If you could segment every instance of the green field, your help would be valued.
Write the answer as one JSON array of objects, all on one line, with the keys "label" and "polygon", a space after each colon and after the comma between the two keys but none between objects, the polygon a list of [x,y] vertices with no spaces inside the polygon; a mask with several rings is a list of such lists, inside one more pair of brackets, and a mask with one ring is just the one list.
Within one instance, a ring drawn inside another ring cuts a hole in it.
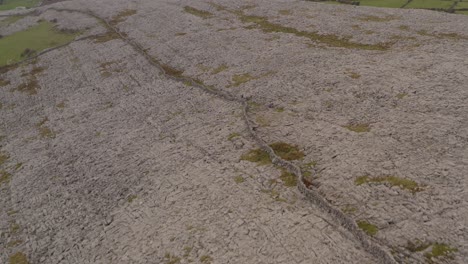
[{"label": "green field", "polygon": [[407,1],[405,0],[361,0],[359,5],[366,6],[385,7],[398,8],[402,7]]},{"label": "green field", "polygon": [[413,0],[404,8],[411,8],[422,9],[426,8],[427,9],[434,8],[438,8],[447,9],[453,5],[453,1],[430,0]]},{"label": "green field", "polygon": [[[39,52],[45,49],[64,44],[71,41],[75,38],[76,34],[62,33],[54,28],[55,25],[49,22],[43,21],[37,25],[16,33],[0,38],[0,66],[2,66],[16,62],[26,58],[28,55],[32,55],[35,52]],[[30,52],[24,52],[29,48]]]},{"label": "green field", "polygon": [[361,6],[386,7],[391,8],[396,8],[419,9],[439,9],[442,11],[447,11],[452,13],[463,14],[468,14],[468,10],[458,10],[461,9],[468,9],[468,0],[463,0],[457,3],[457,4],[454,8],[453,5],[458,0],[347,0],[349,3],[342,3],[335,1],[327,1],[324,3],[335,4],[350,4],[353,2],[359,2],[360,7]]},{"label": "green field", "polygon": [[24,7],[28,8],[33,7],[39,4],[40,2],[40,0],[4,0],[3,4],[0,5],[0,11],[4,10],[8,10],[13,9],[17,7]]}]

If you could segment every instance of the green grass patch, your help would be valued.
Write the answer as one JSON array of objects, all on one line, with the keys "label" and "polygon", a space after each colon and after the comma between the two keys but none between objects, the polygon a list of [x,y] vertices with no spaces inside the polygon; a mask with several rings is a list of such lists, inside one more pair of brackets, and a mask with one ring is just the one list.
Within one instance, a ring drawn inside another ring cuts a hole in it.
[{"label": "green grass patch", "polygon": [[280,178],[283,182],[286,187],[293,187],[297,186],[297,177],[293,174],[283,169],[282,171],[282,175],[281,173]]},{"label": "green grass patch", "polygon": [[0,5],[0,11],[15,9],[17,7],[24,7],[29,8],[37,6],[41,1],[39,0],[5,0],[2,2],[4,3]]},{"label": "green grass patch", "polygon": [[407,179],[394,176],[368,177],[370,176],[360,176],[355,179],[355,184],[357,185],[361,185],[367,183],[387,183],[391,185],[392,186],[396,186],[400,188],[401,189],[407,190],[413,193],[417,192],[422,190],[420,186],[414,181],[410,179]]},{"label": "green grass patch", "polygon": [[366,221],[362,220],[357,222],[358,227],[366,233],[371,236],[373,236],[377,234],[378,230],[377,226],[374,225]]},{"label": "green grass patch", "polygon": [[213,15],[213,14],[207,11],[197,9],[189,6],[185,6],[184,9],[185,12],[202,18],[205,19],[211,18]]},{"label": "green grass patch", "polygon": [[17,252],[9,257],[9,264],[29,264],[28,258],[27,257],[24,253],[20,252]]},{"label": "green grass patch", "polygon": [[[23,18],[25,17],[23,16],[17,15],[19,16],[11,16],[7,17],[4,19],[0,21],[0,27],[9,26],[9,25],[14,23],[18,21]],[[1,4],[0,6],[1,8]]]},{"label": "green grass patch", "polygon": [[180,263],[181,258],[175,255],[173,255],[170,253],[166,253],[165,256],[165,264],[176,264]]},{"label": "green grass patch", "polygon": [[294,160],[302,159],[305,155],[304,154],[301,150],[299,150],[298,146],[287,144],[289,143],[281,142],[276,142],[269,145],[274,150],[277,155],[284,159],[289,161]]},{"label": "green grass patch", "polygon": [[38,129],[39,135],[43,138],[55,138],[56,135],[55,134],[49,127],[45,126],[45,124],[48,120],[48,118],[46,117],[40,122],[36,124],[36,128]]},{"label": "green grass patch", "polygon": [[204,255],[200,257],[200,261],[201,263],[205,263],[207,264],[212,262],[213,260],[213,258],[212,257],[207,255]]},{"label": "green grass patch", "polygon": [[[304,152],[300,151],[298,147],[284,142],[276,142],[268,145],[273,149],[275,153],[283,159],[288,160],[288,161],[302,159],[304,156]],[[265,165],[271,163],[268,153],[258,148],[259,149],[254,149],[241,156],[241,160],[244,160],[257,163],[260,165]]]},{"label": "green grass patch", "polygon": [[351,131],[358,133],[370,132],[369,131],[371,130],[369,124],[351,124],[344,127]]},{"label": "green grass patch", "polygon": [[233,11],[243,23],[252,23],[256,26],[250,29],[259,29],[266,33],[279,33],[292,34],[296,36],[301,37],[307,38],[315,42],[317,42],[333,47],[340,47],[353,49],[374,50],[387,50],[391,47],[389,43],[367,44],[359,43],[351,41],[351,37],[340,37],[335,35],[327,34],[320,34],[316,32],[303,31],[292,27],[285,26],[278,24],[270,22],[266,17],[245,15],[242,11]]},{"label": "green grass patch", "polygon": [[0,39],[0,67],[9,64],[14,63],[33,55],[45,49],[64,44],[73,40],[78,33],[64,33],[56,29],[54,24],[46,21],[43,21],[36,25],[25,30],[14,33],[11,35],[6,36]]},{"label": "green grass patch", "polygon": [[130,195],[127,199],[128,202],[131,203],[136,199],[137,199],[137,195]]},{"label": "green grass patch", "polygon": [[406,93],[399,93],[395,96],[399,99],[402,99],[406,97],[408,94]]},{"label": "green grass patch", "polygon": [[245,74],[235,75],[232,76],[232,82],[230,85],[230,87],[237,87],[252,80],[256,79],[257,78],[252,76],[248,73]]},{"label": "green grass patch", "polygon": [[458,249],[443,243],[434,243],[430,252],[426,253],[425,256],[428,260],[428,261],[432,261],[433,258],[444,259],[453,259],[453,253],[458,252]]},{"label": "green grass patch", "polygon": [[407,1],[405,0],[383,0],[385,1],[379,0],[361,0],[359,1],[361,6],[367,6],[382,7],[395,8],[399,8],[403,6]]},{"label": "green grass patch", "polygon": [[438,8],[447,9],[454,3],[451,1],[431,0],[413,0],[404,8],[414,8],[418,9],[431,8]]}]

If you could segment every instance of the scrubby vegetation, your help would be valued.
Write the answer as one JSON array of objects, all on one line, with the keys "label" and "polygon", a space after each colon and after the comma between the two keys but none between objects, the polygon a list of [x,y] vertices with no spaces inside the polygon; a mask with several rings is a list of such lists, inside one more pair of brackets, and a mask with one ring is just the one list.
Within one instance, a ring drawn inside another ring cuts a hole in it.
[{"label": "scrubby vegetation", "polygon": [[359,228],[360,228],[366,233],[371,236],[373,236],[377,234],[378,230],[377,226],[374,225],[366,221],[362,220],[357,222]]},{"label": "scrubby vegetation", "polygon": [[404,189],[414,193],[422,190],[420,186],[414,181],[410,179],[407,179],[394,176],[383,176],[377,177],[361,176],[357,178],[356,177],[355,184],[357,185],[361,185],[367,183],[386,183],[392,186],[396,186],[402,189]]}]

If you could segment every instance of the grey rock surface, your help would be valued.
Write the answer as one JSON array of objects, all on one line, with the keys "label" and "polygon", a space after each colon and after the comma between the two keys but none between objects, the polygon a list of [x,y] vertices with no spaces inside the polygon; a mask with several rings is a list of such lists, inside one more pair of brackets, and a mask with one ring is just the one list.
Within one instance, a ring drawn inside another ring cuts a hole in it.
[{"label": "grey rock surface", "polygon": [[[309,201],[295,188],[285,186],[280,179],[281,170],[271,164],[263,166],[240,159],[243,154],[258,147],[247,131],[240,106],[164,75],[132,46],[119,37],[111,37],[105,41],[97,37],[73,42],[0,74],[0,79],[9,83],[0,87],[0,158],[5,157],[0,170],[9,179],[0,181],[0,263],[8,263],[9,257],[20,252],[34,263],[379,263],[335,219]],[[61,2],[38,8],[39,12],[0,29],[1,36],[25,29],[39,19],[57,19],[58,27],[84,31],[83,36],[106,36],[107,28],[96,19],[81,13],[53,11],[50,7],[90,11],[107,20],[159,62],[220,91],[257,102],[252,115],[258,135],[267,143],[286,142],[299,146],[306,156],[294,164],[311,171],[315,189],[328,201],[357,221],[365,220],[379,228],[372,240],[393,253],[398,262],[468,263],[468,257],[468,118],[468,17],[427,11],[338,6],[290,0],[226,1],[163,1],[82,0]],[[388,183],[355,184],[361,175],[371,178],[392,176],[413,181],[419,185],[415,192]],[[445,258],[428,258],[431,247],[412,253],[408,243],[445,244],[457,250]],[[17,86],[31,82],[31,77],[38,81],[33,93],[17,91]]]}]

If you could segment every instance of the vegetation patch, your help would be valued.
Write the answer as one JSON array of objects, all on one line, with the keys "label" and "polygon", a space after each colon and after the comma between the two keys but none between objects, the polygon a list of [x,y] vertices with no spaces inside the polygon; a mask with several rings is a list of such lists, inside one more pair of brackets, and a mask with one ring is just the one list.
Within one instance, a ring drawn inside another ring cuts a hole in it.
[{"label": "vegetation patch", "polygon": [[27,258],[25,254],[21,252],[17,252],[9,257],[9,264],[29,264],[28,258]]},{"label": "vegetation patch", "polygon": [[442,39],[446,39],[459,40],[464,39],[464,40],[468,39],[468,36],[458,35],[460,34],[454,33],[429,33],[428,31],[424,30],[420,30],[416,33],[422,36],[433,37],[433,38]]},{"label": "vegetation patch", "polygon": [[355,214],[353,213],[357,212],[357,208],[353,206],[349,205],[347,205],[342,209],[343,213],[350,214]]},{"label": "vegetation patch", "polygon": [[245,15],[242,11],[233,11],[243,23],[253,23],[257,27],[253,27],[261,30],[266,33],[280,33],[291,34],[295,35],[299,37],[304,37],[309,39],[315,42],[317,42],[333,47],[340,47],[353,49],[374,50],[387,50],[392,46],[388,43],[371,44],[367,44],[359,43],[351,41],[351,37],[339,37],[335,35],[327,34],[320,34],[316,32],[311,32],[299,30],[295,28],[284,26],[279,24],[271,23],[266,17]]},{"label": "vegetation patch", "polygon": [[48,120],[48,118],[46,117],[40,122],[36,124],[36,128],[38,129],[39,133],[42,138],[55,138],[55,134],[51,129],[44,125]]},{"label": "vegetation patch", "polygon": [[408,94],[406,93],[399,93],[395,96],[399,99],[402,99],[406,97]]},{"label": "vegetation patch", "polygon": [[240,159],[243,160],[244,160],[257,163],[260,165],[266,165],[271,163],[270,157],[269,157],[268,153],[258,148],[259,149],[255,149],[251,150],[245,154],[242,155]]},{"label": "vegetation patch", "polygon": [[277,12],[281,15],[292,15],[292,11],[290,10],[280,10]]},{"label": "vegetation patch", "polygon": [[0,38],[0,66],[2,66],[14,63],[32,56],[45,49],[61,45],[69,42],[73,40],[78,33],[67,33],[57,30],[54,24],[46,21],[42,21],[37,25],[22,31],[17,32],[7,36]]},{"label": "vegetation patch", "polygon": [[137,195],[130,195],[127,199],[128,202],[131,203],[137,198]]},{"label": "vegetation patch", "polygon": [[180,78],[184,77],[183,75],[183,71],[181,70],[176,69],[170,66],[165,64],[161,64],[161,68],[164,70],[165,74],[166,74],[173,77]]},{"label": "vegetation patch", "polygon": [[181,258],[175,255],[173,255],[170,253],[166,253],[165,256],[165,263],[168,264],[175,264],[180,263]]},{"label": "vegetation patch", "polygon": [[8,248],[15,247],[19,245],[24,241],[21,240],[15,240],[8,242],[7,245]]},{"label": "vegetation patch", "polygon": [[357,20],[368,22],[386,22],[391,21],[397,19],[397,17],[393,16],[380,17],[371,15],[365,15],[367,16],[362,16],[357,18]]},{"label": "vegetation patch", "polygon": [[112,17],[112,18],[109,22],[110,25],[114,26],[126,20],[127,18],[128,17],[133,15],[137,13],[137,11],[133,9],[128,9],[120,12],[116,15]]},{"label": "vegetation patch", "polygon": [[240,136],[240,134],[236,132],[233,133],[232,133],[228,136],[228,140],[232,141],[232,139],[233,139]]},{"label": "vegetation patch", "polygon": [[371,130],[369,124],[351,124],[344,127],[351,131],[358,133],[369,132]]},{"label": "vegetation patch", "polygon": [[394,176],[368,177],[370,176],[361,176],[357,178],[356,177],[355,184],[357,185],[361,185],[367,183],[376,183],[381,184],[386,183],[390,185],[391,186],[396,186],[400,188],[401,189],[407,190],[413,193],[421,191],[422,189],[416,182],[410,179],[407,179]]},{"label": "vegetation patch", "polygon": [[280,178],[283,182],[286,187],[293,187],[297,186],[297,179],[296,175],[293,174],[283,169],[282,168],[282,173],[280,177]]},{"label": "vegetation patch", "polygon": [[0,11],[14,9],[18,7],[24,7],[29,8],[37,6],[41,1],[39,0],[3,0],[3,2],[4,3],[0,4]]},{"label": "vegetation patch", "polygon": [[[20,15],[19,15],[17,16],[11,16],[7,17],[4,19],[0,21],[0,27],[5,27],[18,21],[23,18],[25,17]],[[1,6],[0,4],[0,8],[1,10]]]},{"label": "vegetation patch", "polygon": [[358,79],[362,76],[361,75],[357,73],[352,71],[348,71],[349,77],[351,77],[353,79]]},{"label": "vegetation patch", "polygon": [[252,80],[256,79],[257,78],[252,76],[248,73],[244,73],[246,74],[234,75],[232,77],[232,83],[228,86],[233,87],[237,87]]},{"label": "vegetation patch", "polygon": [[104,43],[112,40],[119,39],[120,39],[120,36],[116,33],[112,31],[108,31],[108,32],[104,34],[97,35],[92,39],[94,39],[94,43]]},{"label": "vegetation patch", "polygon": [[223,64],[218,67],[214,69],[213,70],[211,73],[212,74],[217,74],[222,72],[228,69],[229,67],[227,65]]},{"label": "vegetation patch", "polygon": [[210,256],[208,255],[204,255],[200,257],[200,262],[203,263],[207,263],[207,264],[212,262],[213,260],[214,259]]},{"label": "vegetation patch", "polygon": [[0,78],[0,87],[3,87],[9,85],[11,82],[8,80],[7,80]]},{"label": "vegetation patch", "polygon": [[9,155],[5,153],[0,152],[0,166],[1,166],[9,159]]},{"label": "vegetation patch", "polygon": [[277,155],[284,159],[289,161],[294,160],[302,159],[305,156],[303,152],[299,150],[298,146],[287,144],[289,143],[281,142],[277,142],[270,144],[270,146],[274,151]]},{"label": "vegetation patch", "polygon": [[434,258],[439,259],[453,259],[453,253],[458,252],[458,249],[443,243],[435,243],[431,245],[433,246],[432,247],[431,251],[425,254],[426,259],[431,262]]},{"label": "vegetation patch", "polygon": [[185,6],[184,9],[185,12],[202,18],[205,19],[211,18],[213,15],[213,14],[207,11],[197,9],[189,6]]},{"label": "vegetation patch", "polygon": [[358,227],[364,231],[366,233],[371,236],[373,236],[377,234],[378,230],[377,226],[374,225],[366,221],[362,220],[357,222]]},{"label": "vegetation patch", "polygon": [[234,179],[235,182],[239,184],[245,182],[245,180],[240,174],[238,177],[237,175]]},{"label": "vegetation patch", "polygon": [[7,184],[9,183],[11,178],[11,174],[7,173],[9,172],[4,171],[0,171],[0,186],[4,185],[2,184]]},{"label": "vegetation patch", "polygon": [[412,252],[418,252],[423,251],[430,247],[431,245],[431,243],[423,243],[422,241],[418,240],[414,241],[416,242],[409,241],[407,242],[406,249],[407,249]]}]

